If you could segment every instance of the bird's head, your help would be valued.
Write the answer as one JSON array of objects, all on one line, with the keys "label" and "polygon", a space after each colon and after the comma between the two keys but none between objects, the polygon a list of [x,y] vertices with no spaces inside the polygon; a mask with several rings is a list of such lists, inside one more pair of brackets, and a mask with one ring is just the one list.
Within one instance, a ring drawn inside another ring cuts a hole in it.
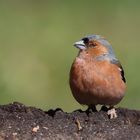
[{"label": "bird's head", "polygon": [[113,56],[113,55],[115,56],[113,52],[113,50],[111,44],[103,37],[99,35],[91,35],[87,36],[83,38],[79,41],[75,42],[74,46],[79,49],[81,50],[79,51],[85,51],[91,53],[93,55],[98,56],[108,54]]}]

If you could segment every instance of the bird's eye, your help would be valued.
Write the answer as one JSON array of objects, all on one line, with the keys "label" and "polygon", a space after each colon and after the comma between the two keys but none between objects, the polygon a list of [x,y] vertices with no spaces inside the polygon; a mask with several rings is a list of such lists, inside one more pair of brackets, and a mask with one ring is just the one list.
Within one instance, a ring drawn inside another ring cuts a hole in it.
[{"label": "bird's eye", "polygon": [[85,42],[83,43],[86,44],[90,41],[88,40],[90,39],[86,38],[81,39]]}]

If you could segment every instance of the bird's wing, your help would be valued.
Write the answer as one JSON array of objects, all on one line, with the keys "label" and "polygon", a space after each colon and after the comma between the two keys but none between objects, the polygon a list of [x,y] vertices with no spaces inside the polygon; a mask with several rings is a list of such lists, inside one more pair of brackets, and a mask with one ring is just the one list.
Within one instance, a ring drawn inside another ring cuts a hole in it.
[{"label": "bird's wing", "polygon": [[116,59],[112,59],[110,62],[113,64],[117,65],[121,74],[122,78],[122,79],[126,84],[126,80],[124,76],[124,71],[122,66],[120,62],[118,62],[120,61]]}]

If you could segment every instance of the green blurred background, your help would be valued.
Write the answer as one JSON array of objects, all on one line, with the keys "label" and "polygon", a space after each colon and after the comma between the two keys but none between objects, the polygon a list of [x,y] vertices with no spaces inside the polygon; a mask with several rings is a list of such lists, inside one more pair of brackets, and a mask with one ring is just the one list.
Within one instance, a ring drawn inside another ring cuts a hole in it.
[{"label": "green blurred background", "polygon": [[99,34],[106,37],[111,43],[124,68],[128,86],[126,95],[122,102],[118,106],[131,108],[132,109],[140,109],[140,97],[139,88],[140,78],[139,74],[140,70],[140,0],[68,0],[8,0],[1,0],[0,3],[0,104],[6,104],[15,101],[21,102],[27,105],[35,106],[46,110],[50,108],[55,108],[60,107],[66,111],[71,111],[83,107],[75,101],[71,93],[68,82],[69,80],[69,71],[73,60],[79,51],[73,47],[73,43],[86,35],[93,34]]}]

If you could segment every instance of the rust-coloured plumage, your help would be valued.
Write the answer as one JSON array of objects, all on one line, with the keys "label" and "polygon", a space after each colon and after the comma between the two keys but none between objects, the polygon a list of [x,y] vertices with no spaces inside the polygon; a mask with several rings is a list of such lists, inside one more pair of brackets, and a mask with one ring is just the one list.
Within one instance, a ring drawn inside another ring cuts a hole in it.
[{"label": "rust-coloured plumage", "polygon": [[[73,95],[76,100],[81,104],[90,106],[94,106],[98,104],[104,105],[108,105],[112,108],[114,107],[113,106],[119,103],[124,96],[126,88],[126,85],[124,79],[124,73],[121,65],[114,55],[111,45],[105,39],[100,36],[96,35],[92,35],[85,38],[78,42],[76,42],[75,46],[80,49],[78,56],[77,56],[72,65],[70,72],[70,87]],[[111,116],[111,118],[116,117],[116,114]]]}]

